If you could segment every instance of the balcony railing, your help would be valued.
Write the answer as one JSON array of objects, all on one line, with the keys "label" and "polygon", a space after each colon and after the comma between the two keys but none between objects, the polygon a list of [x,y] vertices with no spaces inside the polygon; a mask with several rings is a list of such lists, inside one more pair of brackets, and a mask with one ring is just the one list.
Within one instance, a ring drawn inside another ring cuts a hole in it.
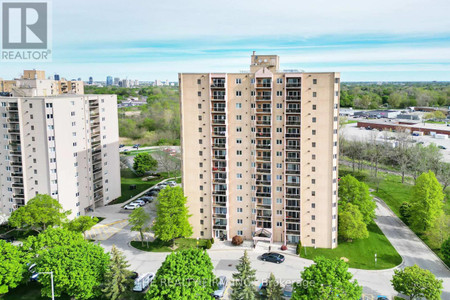
[{"label": "balcony railing", "polygon": [[225,95],[212,95],[212,100],[225,100]]},{"label": "balcony railing", "polygon": [[298,217],[286,216],[285,221],[288,223],[299,223],[300,221],[300,217]]},{"label": "balcony railing", "polygon": [[225,120],[219,119],[213,119],[212,122],[214,124],[225,124]]},{"label": "balcony railing", "polygon": [[256,196],[259,197],[270,197],[271,195],[271,193],[265,192],[256,192]]},{"label": "balcony railing", "polygon": [[226,134],[226,132],[224,131],[217,132],[219,131],[217,131],[213,131],[213,136],[225,136]]},{"label": "balcony railing", "polygon": [[270,161],[271,159],[271,157],[258,156],[257,155],[256,160],[263,161]]},{"label": "balcony railing", "polygon": [[300,138],[300,133],[286,133],[286,136],[284,137],[289,138]]},{"label": "balcony railing", "polygon": [[290,157],[286,158],[286,162],[300,162],[300,158],[288,158]]},{"label": "balcony railing", "polygon": [[256,101],[269,101],[271,100],[271,96],[256,96]]},{"label": "balcony railing", "polygon": [[301,122],[299,121],[287,121],[286,124],[288,126],[300,126],[301,124]]},{"label": "balcony railing", "polygon": [[286,87],[289,88],[299,88],[301,87],[301,83],[299,82],[295,83],[286,83]]},{"label": "balcony railing", "polygon": [[270,145],[261,144],[257,144],[256,147],[258,149],[271,149],[271,145],[269,144]]},{"label": "balcony railing", "polygon": [[286,170],[286,174],[298,175],[300,174],[300,170],[299,169],[297,170]]},{"label": "balcony railing", "polygon": [[286,198],[300,199],[300,194],[286,193]]},{"label": "balcony railing", "polygon": [[226,158],[226,156],[224,155],[215,155],[214,157],[213,155],[213,160],[225,160]]},{"label": "balcony railing", "polygon": [[289,101],[299,101],[301,100],[301,96],[286,96],[286,100]]},{"label": "balcony railing", "polygon": [[226,195],[226,190],[221,190],[217,191],[213,191],[212,194],[215,195]]},{"label": "balcony railing", "polygon": [[256,113],[271,113],[271,108],[257,108],[256,111]]},{"label": "balcony railing", "polygon": [[287,145],[286,148],[288,150],[300,150],[300,145]]},{"label": "balcony railing", "polygon": [[286,111],[286,113],[300,113],[301,111],[301,109],[299,108],[287,108]]},{"label": "balcony railing", "polygon": [[256,86],[258,88],[271,88],[271,84],[270,82],[268,83],[257,83]]},{"label": "balcony railing", "polygon": [[216,206],[225,207],[227,203],[225,202],[219,202],[215,201],[214,203],[213,201],[213,206]]},{"label": "balcony railing", "polygon": [[211,88],[225,88],[225,83],[212,83],[211,86]]},{"label": "balcony railing", "polygon": [[225,148],[226,146],[226,144],[224,143],[213,143],[213,147],[216,148]]},{"label": "balcony railing", "polygon": [[256,171],[262,173],[271,173],[271,169],[269,168],[257,168]]},{"label": "balcony railing", "polygon": [[213,167],[212,170],[214,172],[224,172],[226,171],[226,167]]},{"label": "balcony railing", "polygon": [[226,225],[222,224],[214,224],[213,227],[213,229],[220,229],[224,230],[226,229]]},{"label": "balcony railing", "polygon": [[270,126],[271,125],[271,121],[256,121],[256,124],[259,125],[265,125]]},{"label": "balcony railing", "polygon": [[271,185],[271,181],[263,180],[256,180],[256,184],[259,185]]},{"label": "balcony railing", "polygon": [[214,178],[213,181],[213,183],[226,183],[226,179],[224,178]]},{"label": "balcony railing", "polygon": [[211,111],[214,112],[225,112],[225,107],[213,107]]},{"label": "balcony railing", "polygon": [[300,183],[298,182],[288,182],[287,181],[286,186],[299,187],[300,185]]},{"label": "balcony railing", "polygon": [[271,215],[257,214],[257,219],[262,219],[264,220],[271,219],[272,216]]},{"label": "balcony railing", "polygon": [[256,135],[256,137],[270,137],[271,135],[271,133],[269,132],[257,132]]}]

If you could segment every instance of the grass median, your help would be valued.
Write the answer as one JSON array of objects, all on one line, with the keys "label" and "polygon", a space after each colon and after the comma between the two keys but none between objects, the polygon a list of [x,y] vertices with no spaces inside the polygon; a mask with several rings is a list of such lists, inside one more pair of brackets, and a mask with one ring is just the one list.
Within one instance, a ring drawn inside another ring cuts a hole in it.
[{"label": "grass median", "polygon": [[197,240],[192,238],[179,238],[174,241],[174,251],[171,246],[173,244],[170,242],[165,242],[158,239],[148,243],[144,241],[143,245],[141,241],[132,241],[131,244],[134,248],[144,251],[151,252],[170,252],[187,249],[199,247],[201,248],[205,248],[207,243],[207,239],[199,239],[197,244]]}]

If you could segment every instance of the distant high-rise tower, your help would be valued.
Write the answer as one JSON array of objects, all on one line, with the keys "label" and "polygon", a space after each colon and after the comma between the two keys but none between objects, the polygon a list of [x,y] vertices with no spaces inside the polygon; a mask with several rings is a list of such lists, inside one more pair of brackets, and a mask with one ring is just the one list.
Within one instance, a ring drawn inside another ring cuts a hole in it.
[{"label": "distant high-rise tower", "polygon": [[120,78],[116,77],[114,79],[114,85],[118,86],[120,81]]},{"label": "distant high-rise tower", "polygon": [[55,74],[54,76],[54,80],[55,80],[59,81],[60,79],[60,75],[59,74]]},{"label": "distant high-rise tower", "polygon": [[89,77],[89,81],[88,82],[89,84],[93,84],[93,77]]},{"label": "distant high-rise tower", "polygon": [[112,86],[113,84],[113,80],[112,76],[107,76],[106,82],[106,86]]}]

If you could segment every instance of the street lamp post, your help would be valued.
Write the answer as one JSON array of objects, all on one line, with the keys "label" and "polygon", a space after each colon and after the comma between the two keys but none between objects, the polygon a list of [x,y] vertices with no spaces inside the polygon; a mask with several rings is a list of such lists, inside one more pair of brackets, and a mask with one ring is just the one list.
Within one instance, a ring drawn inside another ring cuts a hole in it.
[{"label": "street lamp post", "polygon": [[52,300],[54,300],[54,287],[53,276],[53,272],[51,271],[49,272],[39,272],[39,274],[50,274],[51,278],[51,284],[52,296]]}]

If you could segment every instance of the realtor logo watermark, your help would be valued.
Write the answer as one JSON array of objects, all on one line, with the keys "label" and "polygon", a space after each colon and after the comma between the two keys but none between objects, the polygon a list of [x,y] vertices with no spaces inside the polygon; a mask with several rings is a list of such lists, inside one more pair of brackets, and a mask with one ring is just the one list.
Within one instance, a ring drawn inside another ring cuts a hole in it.
[{"label": "realtor logo watermark", "polygon": [[0,60],[3,62],[18,62],[41,61],[47,62],[51,60],[51,56],[52,52],[50,47],[51,43],[51,35],[50,28],[51,19],[49,7],[49,2],[2,2],[2,47]]}]

